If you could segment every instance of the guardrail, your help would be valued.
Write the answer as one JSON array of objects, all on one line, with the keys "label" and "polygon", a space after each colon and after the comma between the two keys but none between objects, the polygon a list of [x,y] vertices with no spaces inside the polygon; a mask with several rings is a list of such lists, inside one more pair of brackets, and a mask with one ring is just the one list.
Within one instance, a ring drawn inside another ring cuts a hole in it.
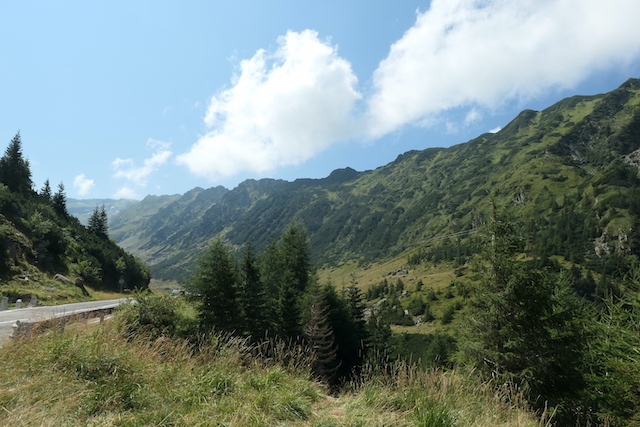
[{"label": "guardrail", "polygon": [[104,322],[106,316],[112,313],[116,306],[112,307],[93,309],[87,309],[77,312],[59,315],[50,319],[25,322],[18,320],[12,325],[13,330],[9,338],[16,339],[27,338],[34,334],[39,334],[52,329],[64,330],[65,324],[83,321],[86,322],[90,319],[99,318],[100,323]]}]

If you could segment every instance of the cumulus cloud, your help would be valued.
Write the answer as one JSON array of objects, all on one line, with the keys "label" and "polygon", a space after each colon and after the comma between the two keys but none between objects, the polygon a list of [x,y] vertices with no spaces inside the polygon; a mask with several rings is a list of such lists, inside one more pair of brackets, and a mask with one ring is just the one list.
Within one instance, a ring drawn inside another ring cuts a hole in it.
[{"label": "cumulus cloud", "polygon": [[79,175],[74,178],[73,184],[75,191],[81,196],[85,196],[93,188],[95,184],[94,180],[86,178],[85,173]]},{"label": "cumulus cloud", "polygon": [[[352,138],[375,139],[409,124],[424,126],[443,124],[450,133],[464,126],[475,125],[507,102],[528,100],[548,91],[573,87],[598,70],[609,70],[629,64],[640,56],[640,26],[636,22],[640,12],[640,1],[629,0],[432,0],[429,10],[416,12],[416,22],[390,49],[373,74],[364,101],[357,87],[358,81],[349,62],[338,55],[338,48],[328,40],[321,40],[315,31],[290,32],[279,38],[276,51],[259,50],[253,57],[241,61],[229,87],[211,97],[205,118],[206,131],[188,151],[178,156],[177,162],[188,167],[192,173],[213,180],[232,176],[242,171],[266,173],[283,166],[300,164],[338,141]],[[144,167],[137,169],[127,159],[113,165],[133,181],[146,176]]]},{"label": "cumulus cloud", "polygon": [[494,108],[506,100],[531,98],[550,88],[572,87],[596,70],[619,66],[637,57],[640,52],[640,26],[636,23],[640,12],[640,3],[636,0],[494,0],[434,0],[427,11],[417,13],[416,23],[392,46],[388,55],[380,64],[373,77],[373,93],[368,102],[367,131],[370,137],[379,137],[408,123],[422,123],[431,115],[456,107],[469,107],[472,113],[477,107]]},{"label": "cumulus cloud", "polygon": [[173,153],[169,149],[169,144],[157,140],[149,139],[147,143],[148,147],[154,151],[150,158],[144,159],[141,166],[137,166],[133,159],[127,159],[117,158],[112,162],[112,166],[115,171],[114,177],[119,178],[124,178],[127,182],[118,191],[115,196],[118,198],[135,198],[135,188],[145,187],[151,174],[157,170],[169,160]]},{"label": "cumulus cloud", "polygon": [[116,199],[138,199],[139,197],[135,189],[127,185],[122,185],[124,186],[120,187],[112,197]]},{"label": "cumulus cloud", "polygon": [[260,49],[252,58],[241,61],[238,75],[234,77],[231,87],[213,96],[210,100],[205,120],[208,130],[189,151],[178,157],[178,163],[186,165],[192,173],[214,180],[244,171],[264,173],[283,166],[299,164],[312,157],[337,141],[353,136],[358,132],[353,112],[357,102],[362,97],[356,88],[358,82],[349,62],[339,56],[336,47],[320,39],[315,31],[306,30],[302,32],[289,32],[278,39],[278,49],[272,53]]}]

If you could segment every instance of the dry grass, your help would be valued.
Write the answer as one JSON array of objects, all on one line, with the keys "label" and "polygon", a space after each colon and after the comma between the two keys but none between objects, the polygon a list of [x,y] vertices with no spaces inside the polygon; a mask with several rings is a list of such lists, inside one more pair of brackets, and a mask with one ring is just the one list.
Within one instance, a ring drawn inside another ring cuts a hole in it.
[{"label": "dry grass", "polygon": [[354,391],[349,397],[345,397],[347,414],[353,419],[364,419],[368,422],[362,425],[407,426],[539,426],[544,424],[528,410],[525,402],[517,391],[511,388],[495,390],[490,384],[481,382],[472,372],[464,373],[454,371],[426,370],[418,370],[406,364],[398,364],[388,374],[381,376],[374,376]]},{"label": "dry grass", "polygon": [[0,349],[0,424],[5,425],[28,426],[298,426],[528,426],[540,425],[512,389],[495,392],[490,385],[481,382],[471,373],[433,371],[421,372],[403,365],[396,366],[384,375],[374,373],[338,396],[329,396],[322,385],[310,379],[308,372],[308,354],[302,347],[285,343],[277,343],[257,348],[231,336],[212,335],[195,344],[182,340],[163,338],[152,340],[141,337],[124,337],[115,326],[117,321],[91,325],[85,330],[74,329],[13,342]]}]

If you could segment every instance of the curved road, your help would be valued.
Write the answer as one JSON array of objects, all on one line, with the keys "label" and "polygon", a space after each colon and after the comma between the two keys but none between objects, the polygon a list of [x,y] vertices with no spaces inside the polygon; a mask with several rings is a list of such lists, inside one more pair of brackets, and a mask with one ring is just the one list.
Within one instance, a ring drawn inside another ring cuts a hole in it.
[{"label": "curved road", "polygon": [[109,300],[85,302],[51,306],[46,306],[0,311],[0,344],[11,335],[13,329],[12,325],[18,320],[26,323],[42,321],[64,316],[102,309],[112,308],[128,300],[127,298]]}]

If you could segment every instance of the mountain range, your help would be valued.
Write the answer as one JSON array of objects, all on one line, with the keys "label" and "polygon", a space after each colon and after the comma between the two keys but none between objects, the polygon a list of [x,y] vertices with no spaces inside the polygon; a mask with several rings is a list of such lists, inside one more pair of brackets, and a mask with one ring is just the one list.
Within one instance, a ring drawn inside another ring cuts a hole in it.
[{"label": "mountain range", "polygon": [[640,245],[637,223],[640,213],[640,79],[631,79],[608,94],[567,98],[542,111],[525,110],[499,132],[483,134],[468,142],[446,148],[433,148],[401,154],[395,161],[373,170],[359,172],[347,167],[334,171],[324,179],[299,179],[292,182],[271,179],[247,180],[230,190],[220,186],[206,189],[197,187],[182,195],[148,196],[109,218],[110,237],[149,265],[155,278],[181,281],[187,276],[194,260],[212,238],[221,233],[230,244],[239,247],[249,241],[258,249],[273,241],[294,221],[302,225],[309,231],[310,247],[317,265],[336,265],[349,261],[368,263],[416,250],[422,259],[453,259],[471,253],[477,245],[477,232],[493,210],[507,213],[521,223],[528,236],[528,250],[564,257],[578,263],[594,262],[607,256],[639,253]]}]

